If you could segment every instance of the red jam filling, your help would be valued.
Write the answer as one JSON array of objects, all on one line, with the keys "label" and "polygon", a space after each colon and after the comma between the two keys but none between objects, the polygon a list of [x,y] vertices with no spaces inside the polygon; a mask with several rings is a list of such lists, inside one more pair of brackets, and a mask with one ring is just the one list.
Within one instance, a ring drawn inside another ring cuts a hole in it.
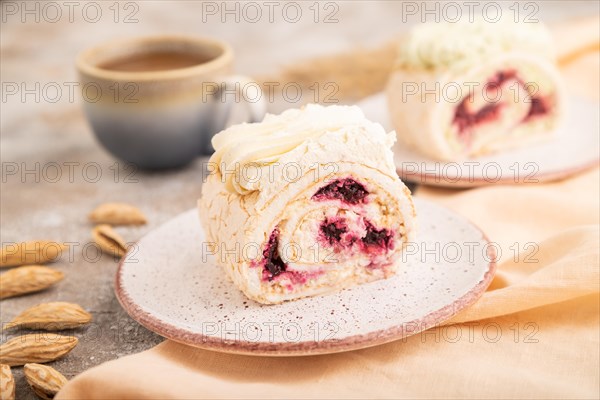
[{"label": "red jam filling", "polygon": [[467,109],[465,103],[467,100],[466,98],[458,107],[456,111],[453,123],[458,126],[459,136],[464,134],[468,129],[478,124],[495,119],[496,119],[499,113],[500,107],[498,103],[489,104],[485,106],[476,113],[470,113]]},{"label": "red jam filling", "polygon": [[266,281],[271,281],[280,276],[284,276],[290,280],[291,285],[286,286],[288,290],[293,290],[293,285],[298,285],[306,283],[310,279],[316,277],[322,273],[319,271],[310,273],[287,270],[287,265],[281,258],[278,251],[279,231],[276,227],[272,232],[263,252],[263,266],[262,279]]},{"label": "red jam filling", "polygon": [[525,119],[526,121],[533,117],[546,114],[549,110],[547,103],[543,98],[535,97],[531,97],[531,106],[528,114]]},{"label": "red jam filling", "polygon": [[369,193],[363,185],[350,178],[343,179],[337,180],[319,189],[312,197],[312,199],[317,201],[332,200],[340,200],[353,205],[364,202]]},{"label": "red jam filling", "polygon": [[[350,231],[346,220],[342,217],[329,217],[322,222],[319,229],[319,238],[320,242],[333,247],[337,251],[357,246],[361,252],[371,255],[382,254],[393,248],[393,232],[383,229],[378,229],[371,223],[365,219],[366,233],[361,229],[362,237]],[[312,277],[319,276],[322,272],[307,273],[288,270],[288,266],[281,257],[278,249],[280,232],[276,227],[272,232],[262,252],[263,258],[261,264],[263,268],[262,276],[264,280],[273,281],[276,277],[283,276],[289,278],[292,285],[303,284]],[[350,178],[335,181],[318,190],[311,198],[316,201],[329,200],[339,200],[352,205],[362,203],[369,194],[363,185]]]},{"label": "red jam filling", "polygon": [[344,220],[340,218],[338,219],[328,219],[323,222],[320,227],[320,231],[324,239],[331,245],[338,243],[342,240],[342,235],[347,232],[347,227]]},{"label": "red jam filling", "polygon": [[280,256],[278,251],[279,231],[277,228],[271,234],[263,252],[264,262],[264,270],[267,274],[267,279],[271,280],[286,270],[287,266]]},{"label": "red jam filling", "polygon": [[370,222],[367,222],[367,233],[364,238],[361,239],[363,244],[368,247],[373,246],[385,249],[391,248],[392,244],[392,234],[386,229],[378,229],[373,226]]},{"label": "red jam filling", "polygon": [[321,236],[324,242],[332,246],[337,250],[351,247],[358,243],[362,252],[368,253],[372,253],[376,250],[386,251],[392,248],[393,244],[392,238],[393,234],[386,229],[377,229],[370,221],[365,221],[366,229],[366,233],[362,238],[349,231],[343,218],[333,220],[329,218],[322,222],[320,228]]},{"label": "red jam filling", "polygon": [[[467,103],[472,100],[471,96],[467,96],[459,105],[455,112],[453,122],[458,128],[458,132],[459,136],[466,140],[469,137],[468,132],[472,127],[481,123],[492,121],[498,117],[502,104],[498,102],[488,104],[476,112],[470,112],[468,108]],[[517,80],[522,87],[524,84],[517,76],[516,71],[511,70],[499,72],[486,83],[486,90],[499,90],[502,85],[510,80]],[[540,97],[533,96],[531,99],[531,106],[529,112],[523,121],[526,121],[533,117],[546,114],[549,110],[545,100]]]}]

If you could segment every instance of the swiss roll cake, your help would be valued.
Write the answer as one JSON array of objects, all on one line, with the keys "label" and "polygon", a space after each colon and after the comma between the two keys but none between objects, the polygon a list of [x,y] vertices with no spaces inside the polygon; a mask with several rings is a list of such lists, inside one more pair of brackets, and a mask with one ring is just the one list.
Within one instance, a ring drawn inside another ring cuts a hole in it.
[{"label": "swiss roll cake", "polygon": [[353,286],[391,277],[398,271],[402,263],[401,253],[408,242],[413,241],[415,232],[415,213],[410,192],[397,175],[391,148],[395,140],[395,132],[387,133],[382,126],[367,120],[358,107],[308,105],[301,109],[290,109],[279,115],[267,115],[262,122],[235,125],[217,134],[212,141],[215,152],[210,161],[210,173],[202,188],[202,195],[198,203],[200,217],[208,244],[206,248],[237,287],[250,299],[269,304],[332,292]]},{"label": "swiss roll cake", "polygon": [[392,121],[398,133],[398,141],[432,158],[449,161],[469,158],[539,142],[550,138],[564,112],[562,83],[558,72],[551,36],[542,23],[516,23],[506,20],[493,23],[481,20],[454,23],[424,24],[417,26],[401,42],[395,66],[386,89]]}]

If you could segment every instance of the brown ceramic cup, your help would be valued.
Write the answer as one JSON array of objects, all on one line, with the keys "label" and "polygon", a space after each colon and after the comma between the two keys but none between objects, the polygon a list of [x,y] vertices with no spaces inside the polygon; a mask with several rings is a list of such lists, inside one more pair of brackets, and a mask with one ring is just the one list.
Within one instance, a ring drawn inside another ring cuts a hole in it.
[{"label": "brown ceramic cup", "polygon": [[180,36],[158,36],[114,41],[86,50],[79,55],[76,62],[83,93],[85,113],[96,136],[102,145],[118,158],[143,168],[160,169],[177,167],[187,164],[199,155],[212,153],[210,141],[214,134],[225,128],[233,103],[238,102],[248,104],[247,121],[254,122],[263,118],[265,111],[265,105],[259,85],[246,77],[232,75],[233,52],[229,45],[221,41],[207,38]]}]

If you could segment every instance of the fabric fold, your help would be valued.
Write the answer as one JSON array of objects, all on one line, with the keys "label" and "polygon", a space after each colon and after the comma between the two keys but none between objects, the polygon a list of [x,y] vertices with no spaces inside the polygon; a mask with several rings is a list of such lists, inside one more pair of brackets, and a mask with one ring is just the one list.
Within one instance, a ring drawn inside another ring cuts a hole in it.
[{"label": "fabric fold", "polygon": [[587,226],[568,230],[539,244],[535,244],[529,253],[520,253],[503,263],[487,293],[479,301],[444,324],[445,325],[485,319],[531,309],[597,293],[600,289],[599,248],[600,238],[597,226]]}]

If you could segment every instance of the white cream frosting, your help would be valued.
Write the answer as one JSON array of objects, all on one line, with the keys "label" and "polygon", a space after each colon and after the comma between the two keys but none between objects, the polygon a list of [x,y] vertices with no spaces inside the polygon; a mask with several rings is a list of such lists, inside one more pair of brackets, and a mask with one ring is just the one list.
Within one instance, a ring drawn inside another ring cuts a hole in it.
[{"label": "white cream frosting", "polygon": [[[274,165],[285,155],[304,145],[308,145],[327,133],[339,131],[365,133],[375,141],[391,145],[395,139],[394,133],[388,135],[380,124],[369,121],[358,106],[325,106],[310,104],[300,109],[290,109],[279,115],[268,114],[261,123],[246,123],[233,126],[215,135],[212,141],[215,152],[210,160],[223,175],[227,190],[244,195],[261,189],[261,181],[258,177],[272,175],[272,169],[265,171],[270,165]],[[332,153],[337,153],[339,147],[345,143],[328,143]]]},{"label": "white cream frosting", "polygon": [[554,60],[555,56],[551,34],[543,23],[517,23],[507,18],[494,23],[479,19],[472,22],[464,20],[454,23],[447,22],[441,23],[426,23],[414,27],[407,38],[401,44],[396,63],[397,67],[430,69],[462,67],[466,64],[473,64],[490,56],[494,56],[508,52],[522,52]]}]

